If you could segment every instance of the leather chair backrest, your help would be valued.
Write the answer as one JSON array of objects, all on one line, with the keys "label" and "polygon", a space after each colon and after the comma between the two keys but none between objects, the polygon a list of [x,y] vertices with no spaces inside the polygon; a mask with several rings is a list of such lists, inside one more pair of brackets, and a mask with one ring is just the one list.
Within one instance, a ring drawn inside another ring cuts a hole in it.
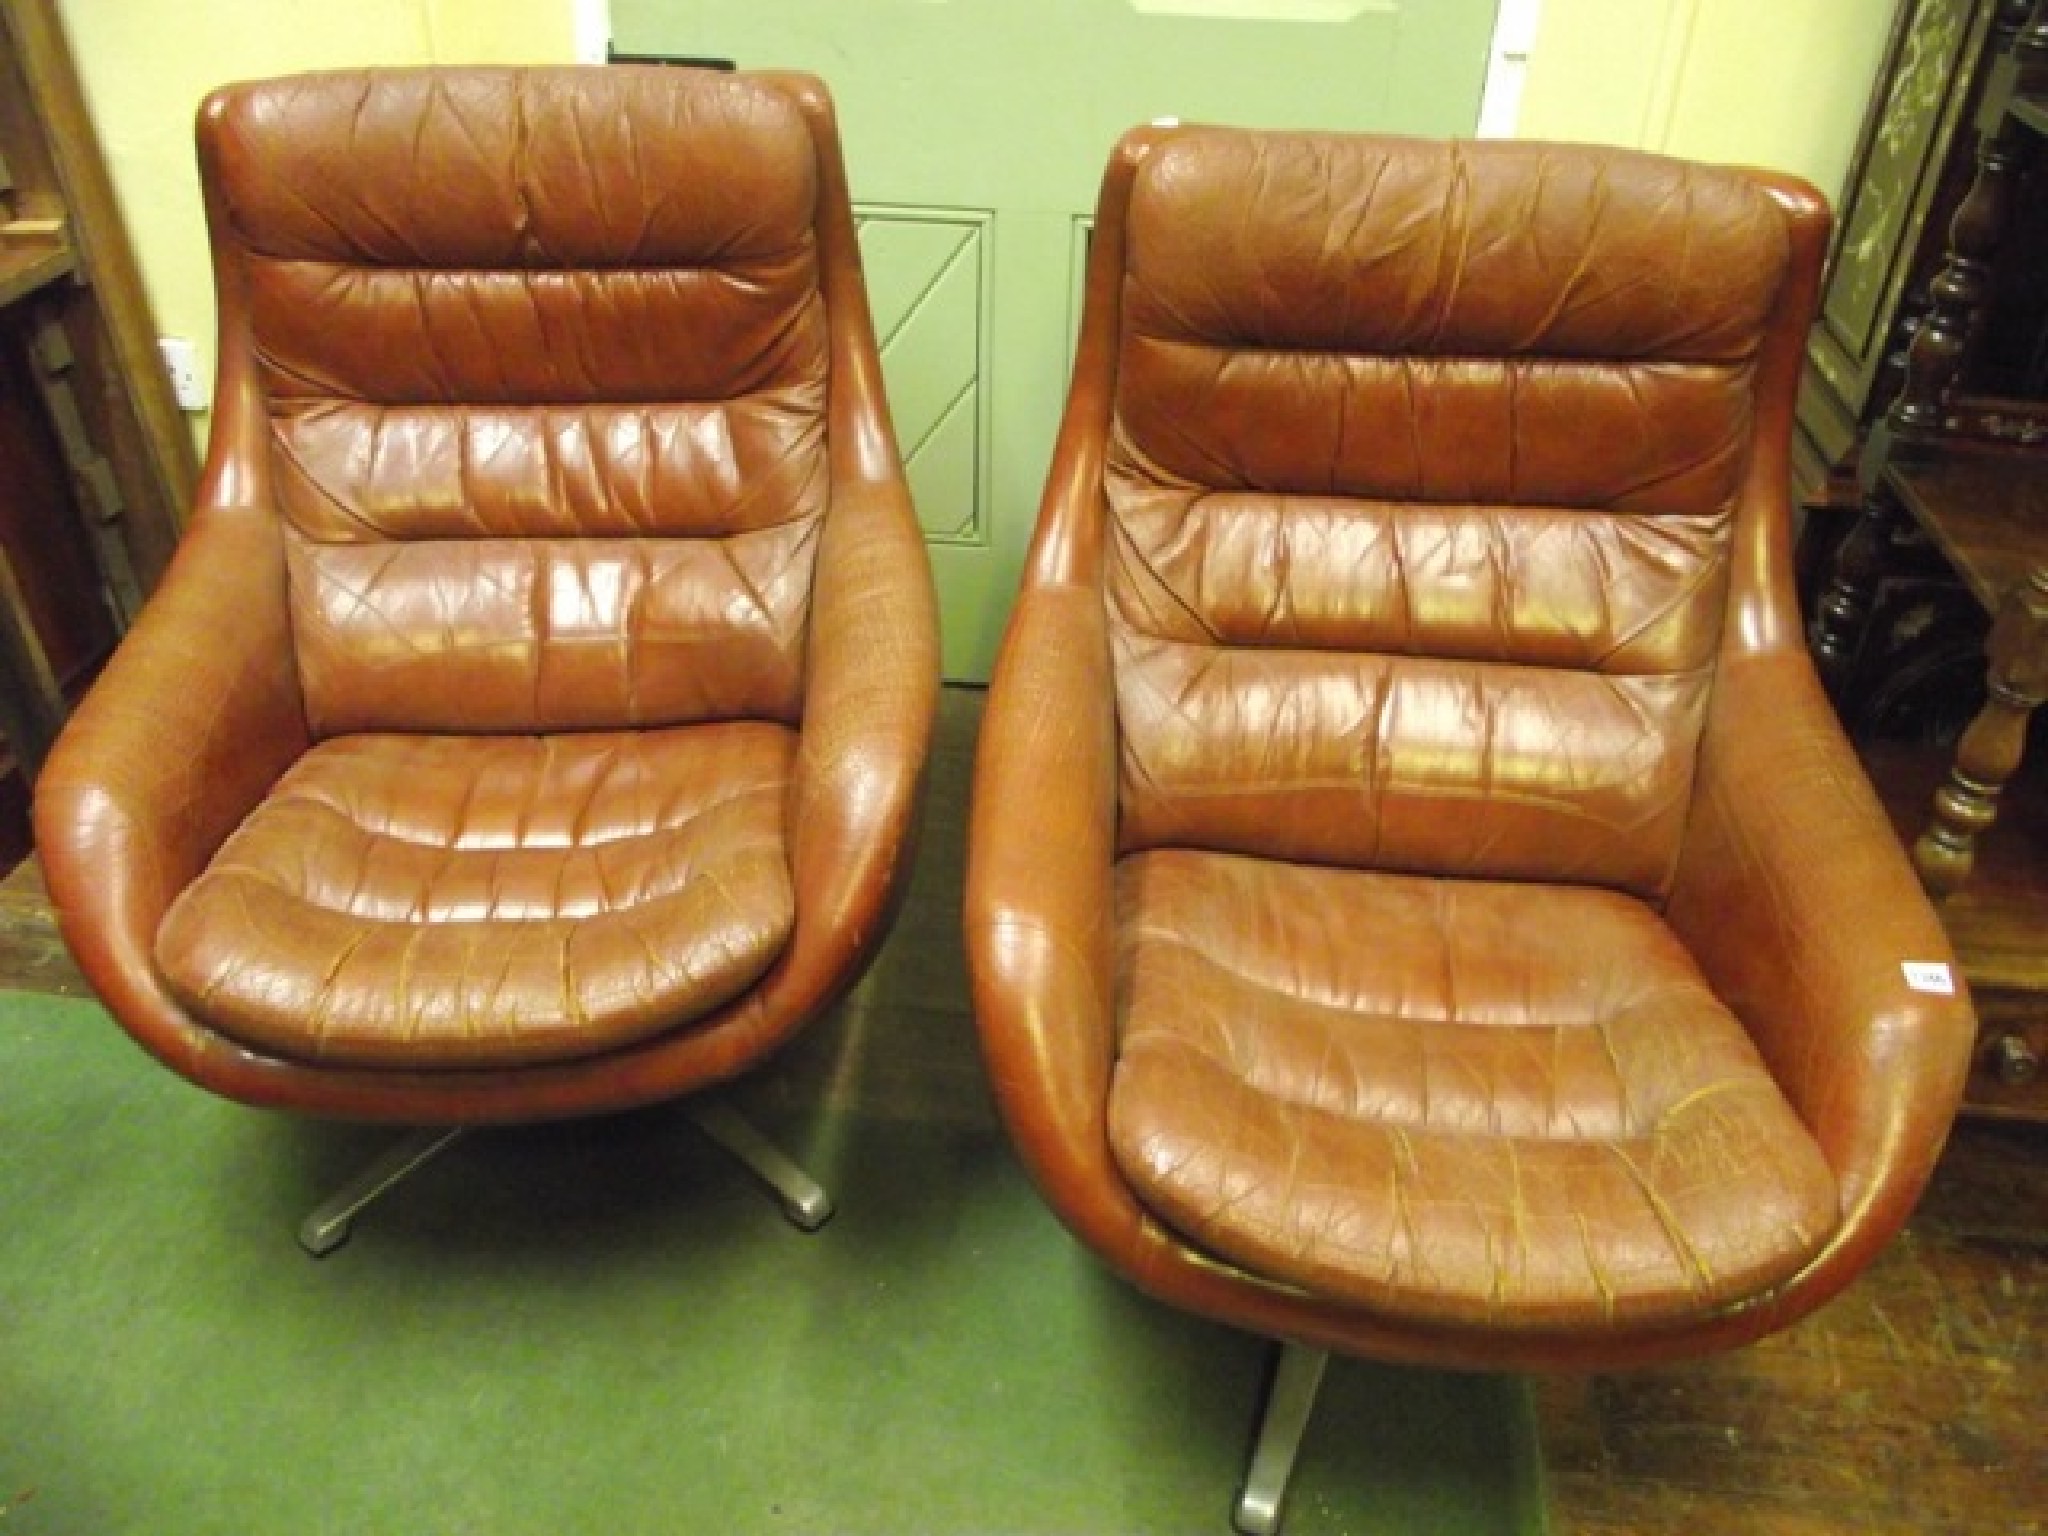
[{"label": "leather chair backrest", "polygon": [[1141,163],[1129,208],[1109,466],[1109,578],[1121,742],[1120,839],[1126,849],[1172,844],[1350,865],[1483,877],[1573,880],[1661,896],[1673,874],[1726,607],[1732,522],[1751,447],[1755,363],[1788,255],[1784,219],[1765,191],[1740,176],[1620,151],[1567,158],[1539,144],[1441,144],[1217,131],[1177,133]]},{"label": "leather chair backrest", "polygon": [[740,715],[794,721],[800,708],[810,577],[826,490],[827,335],[813,226],[818,182],[814,144],[796,103],[763,82],[703,72],[611,70],[341,73],[225,90],[207,103],[199,133],[222,297],[223,357],[243,348],[248,385],[224,407],[263,415],[267,462],[250,467],[282,514],[294,636],[309,721],[316,736],[363,730],[535,731],[645,727]]}]

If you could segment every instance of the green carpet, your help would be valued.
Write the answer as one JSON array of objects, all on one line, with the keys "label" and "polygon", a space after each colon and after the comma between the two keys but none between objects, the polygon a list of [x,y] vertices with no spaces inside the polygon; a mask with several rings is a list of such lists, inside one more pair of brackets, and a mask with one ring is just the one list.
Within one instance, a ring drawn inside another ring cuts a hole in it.
[{"label": "green carpet", "polygon": [[[260,1113],[213,1099],[150,1062],[91,1004],[10,992],[0,1001],[0,1533],[891,1532],[1225,1533],[1267,1352],[1259,1341],[1158,1308],[1115,1281],[1057,1228],[991,1129],[789,1114],[770,1127],[835,1190],[839,1216],[807,1237],[677,1114],[472,1136],[365,1215],[347,1247],[316,1264],[292,1240],[298,1218],[387,1136]],[[1518,1383],[1333,1363],[1287,1513],[1290,1535],[1534,1532],[1542,1523],[1527,1401]]]}]

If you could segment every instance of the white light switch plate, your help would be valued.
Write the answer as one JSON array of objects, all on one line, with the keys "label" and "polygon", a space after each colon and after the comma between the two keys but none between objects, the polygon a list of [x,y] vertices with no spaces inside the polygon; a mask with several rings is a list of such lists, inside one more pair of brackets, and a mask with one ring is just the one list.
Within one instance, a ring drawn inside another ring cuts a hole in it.
[{"label": "white light switch plate", "polygon": [[197,353],[194,343],[186,337],[159,337],[159,347],[178,408],[189,413],[207,409],[205,389],[200,378]]}]

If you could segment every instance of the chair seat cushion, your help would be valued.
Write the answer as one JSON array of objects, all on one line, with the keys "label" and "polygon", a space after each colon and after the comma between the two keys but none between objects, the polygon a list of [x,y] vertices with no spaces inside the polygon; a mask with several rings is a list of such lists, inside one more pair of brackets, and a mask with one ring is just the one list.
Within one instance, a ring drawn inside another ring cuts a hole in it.
[{"label": "chair seat cushion", "polygon": [[174,997],[220,1032],[271,1053],[334,1064],[455,1069],[546,1063],[600,1054],[684,1026],[731,999],[763,974],[786,944],[795,917],[783,809],[798,737],[782,725],[740,721],[643,732],[540,737],[344,736],[317,745],[288,772],[169,910],[157,936],[156,963]]},{"label": "chair seat cushion", "polygon": [[1658,914],[1637,899],[1605,890],[1449,880],[1309,867],[1173,849],[1127,857],[1117,871],[1120,1043],[1108,1110],[1115,1158],[1143,1204],[1192,1243],[1262,1277],[1412,1322],[1535,1331],[1653,1324],[1740,1304],[1785,1281],[1814,1256],[1839,1222],[1839,1195],[1829,1166],[1747,1039]]}]

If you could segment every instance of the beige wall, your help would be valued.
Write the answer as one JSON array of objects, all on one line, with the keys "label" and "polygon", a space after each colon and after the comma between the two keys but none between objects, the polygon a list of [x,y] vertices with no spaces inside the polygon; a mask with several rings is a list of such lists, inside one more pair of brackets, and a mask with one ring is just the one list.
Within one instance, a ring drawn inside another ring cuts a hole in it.
[{"label": "beige wall", "polygon": [[1767,166],[1805,176],[1832,200],[1838,196],[1895,7],[1894,0],[1543,0],[1523,91],[1518,128],[1520,136],[1615,143],[1713,161]]},{"label": "beige wall", "polygon": [[192,126],[197,103],[211,88],[228,81],[294,71],[365,64],[564,62],[573,56],[571,0],[82,0],[60,0],[59,7],[161,334],[188,336],[198,345],[204,379],[212,380],[214,316],[210,269],[192,146]]}]

